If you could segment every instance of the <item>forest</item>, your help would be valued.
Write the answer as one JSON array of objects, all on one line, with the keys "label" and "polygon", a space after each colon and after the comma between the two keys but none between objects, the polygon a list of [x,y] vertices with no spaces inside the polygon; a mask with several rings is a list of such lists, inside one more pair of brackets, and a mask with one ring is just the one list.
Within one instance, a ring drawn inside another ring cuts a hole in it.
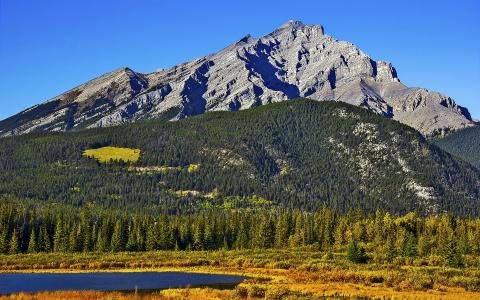
[{"label": "forest", "polygon": [[[55,203],[81,207],[90,202],[107,209],[124,208],[131,212],[139,210],[152,214],[167,213],[174,214],[194,213],[205,209],[278,208],[314,211],[326,205],[337,211],[346,213],[351,207],[374,213],[378,207],[395,215],[405,214],[414,211],[423,216],[447,213],[465,216],[478,216],[480,209],[480,171],[466,162],[449,154],[428,141],[415,130],[398,122],[386,119],[361,108],[338,102],[320,102],[308,100],[293,100],[236,112],[220,112],[208,113],[176,122],[148,121],[108,128],[89,129],[66,133],[36,133],[0,139],[0,195],[41,203]],[[107,146],[111,148],[139,149],[139,158],[134,161],[100,161],[84,154]]]},{"label": "forest", "polygon": [[480,256],[480,220],[455,217],[450,215],[422,217],[414,213],[396,216],[378,210],[375,214],[366,214],[359,210],[351,210],[346,213],[338,213],[325,206],[318,210],[310,212],[272,209],[210,210],[195,214],[181,215],[162,214],[154,216],[140,213],[129,213],[125,211],[99,211],[89,203],[79,210],[56,205],[38,206],[31,204],[20,204],[4,199],[0,204],[0,253],[7,254],[48,252],[62,253],[173,250],[194,250],[289,249],[308,246],[314,246],[325,253],[346,252],[351,261],[361,263],[370,260],[382,263],[391,262],[398,258],[434,257],[442,263],[452,267],[462,267],[464,255]]},{"label": "forest", "polygon": [[477,126],[463,129],[450,133],[444,137],[437,137],[432,140],[436,145],[454,155],[470,163],[480,169],[480,128],[477,123]]}]

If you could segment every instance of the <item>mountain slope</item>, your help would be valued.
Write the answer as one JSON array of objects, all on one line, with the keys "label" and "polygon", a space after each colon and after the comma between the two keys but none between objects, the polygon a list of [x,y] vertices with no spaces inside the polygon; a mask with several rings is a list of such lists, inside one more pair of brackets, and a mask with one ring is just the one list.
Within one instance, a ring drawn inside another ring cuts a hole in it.
[{"label": "mountain slope", "polygon": [[463,129],[450,134],[445,137],[439,137],[434,139],[433,142],[441,148],[450,153],[470,163],[480,169],[480,126],[476,126],[469,128]]},{"label": "mountain slope", "polygon": [[[413,210],[423,214],[446,212],[477,215],[480,210],[480,172],[468,164],[458,160],[426,141],[421,134],[409,127],[354,106],[338,102],[320,102],[308,100],[296,100],[267,105],[238,112],[213,112],[175,122],[142,122],[105,129],[101,128],[67,133],[33,134],[4,138],[0,144],[0,194],[10,194],[19,198],[61,202],[79,205],[88,201],[95,201],[107,207],[117,206],[141,209],[193,210],[208,207],[247,207],[254,205],[293,207],[311,209],[326,204],[341,211],[356,207],[371,211],[379,208],[395,213],[405,213]],[[140,159],[132,164],[119,163],[103,164],[81,154],[86,149],[95,149],[103,146],[127,147],[141,150]]]},{"label": "mountain slope", "polygon": [[37,131],[64,131],[88,127],[103,127],[141,120],[158,118],[179,119],[209,111],[227,110],[234,111],[299,97],[306,97],[317,100],[335,100],[361,106],[386,117],[398,120],[415,128],[426,135],[433,135],[442,131],[472,126],[471,116],[466,109],[457,105],[450,97],[424,89],[407,87],[399,81],[396,71],[389,62],[375,61],[351,43],[336,40],[325,34],[322,26],[303,24],[297,21],[290,21],[264,37],[256,39],[248,35],[217,53],[164,70],[148,74],[137,73],[125,67],[107,74],[69,91],[45,103],[36,106],[0,122],[0,137]]}]

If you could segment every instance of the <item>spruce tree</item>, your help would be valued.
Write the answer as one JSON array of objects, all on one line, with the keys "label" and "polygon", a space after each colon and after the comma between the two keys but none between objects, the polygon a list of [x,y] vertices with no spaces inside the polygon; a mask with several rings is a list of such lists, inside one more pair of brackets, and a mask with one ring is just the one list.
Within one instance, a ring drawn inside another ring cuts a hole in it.
[{"label": "spruce tree", "polygon": [[417,244],[416,239],[413,233],[409,232],[406,238],[404,238],[402,245],[402,256],[407,257],[415,257],[417,254]]},{"label": "spruce tree", "polygon": [[357,244],[356,240],[352,239],[347,248],[347,257],[351,262],[358,263],[366,263],[368,258],[366,255],[365,249]]},{"label": "spruce tree", "polygon": [[38,251],[37,242],[37,237],[35,233],[35,228],[32,228],[29,240],[28,246],[27,253],[35,253]]},{"label": "spruce tree", "polygon": [[20,253],[20,249],[18,236],[17,231],[15,228],[10,239],[8,253],[11,254],[16,254]]},{"label": "spruce tree", "polygon": [[125,235],[122,222],[120,219],[116,221],[111,241],[111,247],[110,247],[112,252],[117,252],[124,251],[126,242],[125,239]]},{"label": "spruce tree", "polygon": [[443,250],[443,256],[450,267],[459,268],[459,267],[463,267],[464,263],[463,258],[458,248],[458,244],[453,238],[448,241]]},{"label": "spruce tree", "polygon": [[1,228],[0,233],[0,254],[4,254],[8,253],[9,248],[7,232],[6,228]]},{"label": "spruce tree", "polygon": [[63,224],[61,219],[59,219],[55,227],[55,231],[53,239],[53,248],[54,252],[64,252],[67,250],[65,237],[64,235]]},{"label": "spruce tree", "polygon": [[204,240],[204,230],[202,224],[197,224],[195,227],[193,238],[193,249],[196,250],[203,250],[205,249]]},{"label": "spruce tree", "polygon": [[392,238],[388,238],[386,248],[386,261],[391,263],[397,256],[397,251],[394,239]]}]

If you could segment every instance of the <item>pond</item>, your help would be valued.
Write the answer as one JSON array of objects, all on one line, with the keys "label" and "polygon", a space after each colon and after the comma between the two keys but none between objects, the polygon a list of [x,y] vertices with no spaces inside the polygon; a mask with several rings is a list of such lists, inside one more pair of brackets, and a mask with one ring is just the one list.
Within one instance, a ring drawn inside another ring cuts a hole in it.
[{"label": "pond", "polygon": [[180,272],[100,272],[96,273],[14,273],[0,274],[0,294],[7,294],[23,292],[28,292],[30,293],[44,291],[73,290],[119,291],[140,290],[156,290],[192,286],[210,286],[230,288],[243,281],[244,277],[240,276],[213,274],[187,273]]}]

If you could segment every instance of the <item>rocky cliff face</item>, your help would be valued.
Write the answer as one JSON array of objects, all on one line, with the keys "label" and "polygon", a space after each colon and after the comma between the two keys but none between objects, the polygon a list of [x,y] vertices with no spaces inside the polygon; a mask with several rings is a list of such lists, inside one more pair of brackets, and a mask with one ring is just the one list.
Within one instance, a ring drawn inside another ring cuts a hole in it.
[{"label": "rocky cliff face", "polygon": [[348,42],[339,41],[325,34],[322,26],[303,24],[297,21],[290,21],[262,38],[256,39],[248,35],[217,53],[164,70],[148,74],[139,74],[127,68],[123,68],[102,76],[42,104],[38,105],[0,122],[0,135],[5,136],[43,130],[57,131],[104,126],[111,126],[139,120],[156,118],[179,119],[209,111],[222,110],[236,111],[268,103],[303,97],[312,99],[341,101],[364,107],[388,118],[396,119],[415,128],[426,135],[472,126],[471,116],[465,108],[459,106],[448,96],[418,88],[410,88],[400,83],[395,68],[388,62],[373,60],[354,45]]}]

